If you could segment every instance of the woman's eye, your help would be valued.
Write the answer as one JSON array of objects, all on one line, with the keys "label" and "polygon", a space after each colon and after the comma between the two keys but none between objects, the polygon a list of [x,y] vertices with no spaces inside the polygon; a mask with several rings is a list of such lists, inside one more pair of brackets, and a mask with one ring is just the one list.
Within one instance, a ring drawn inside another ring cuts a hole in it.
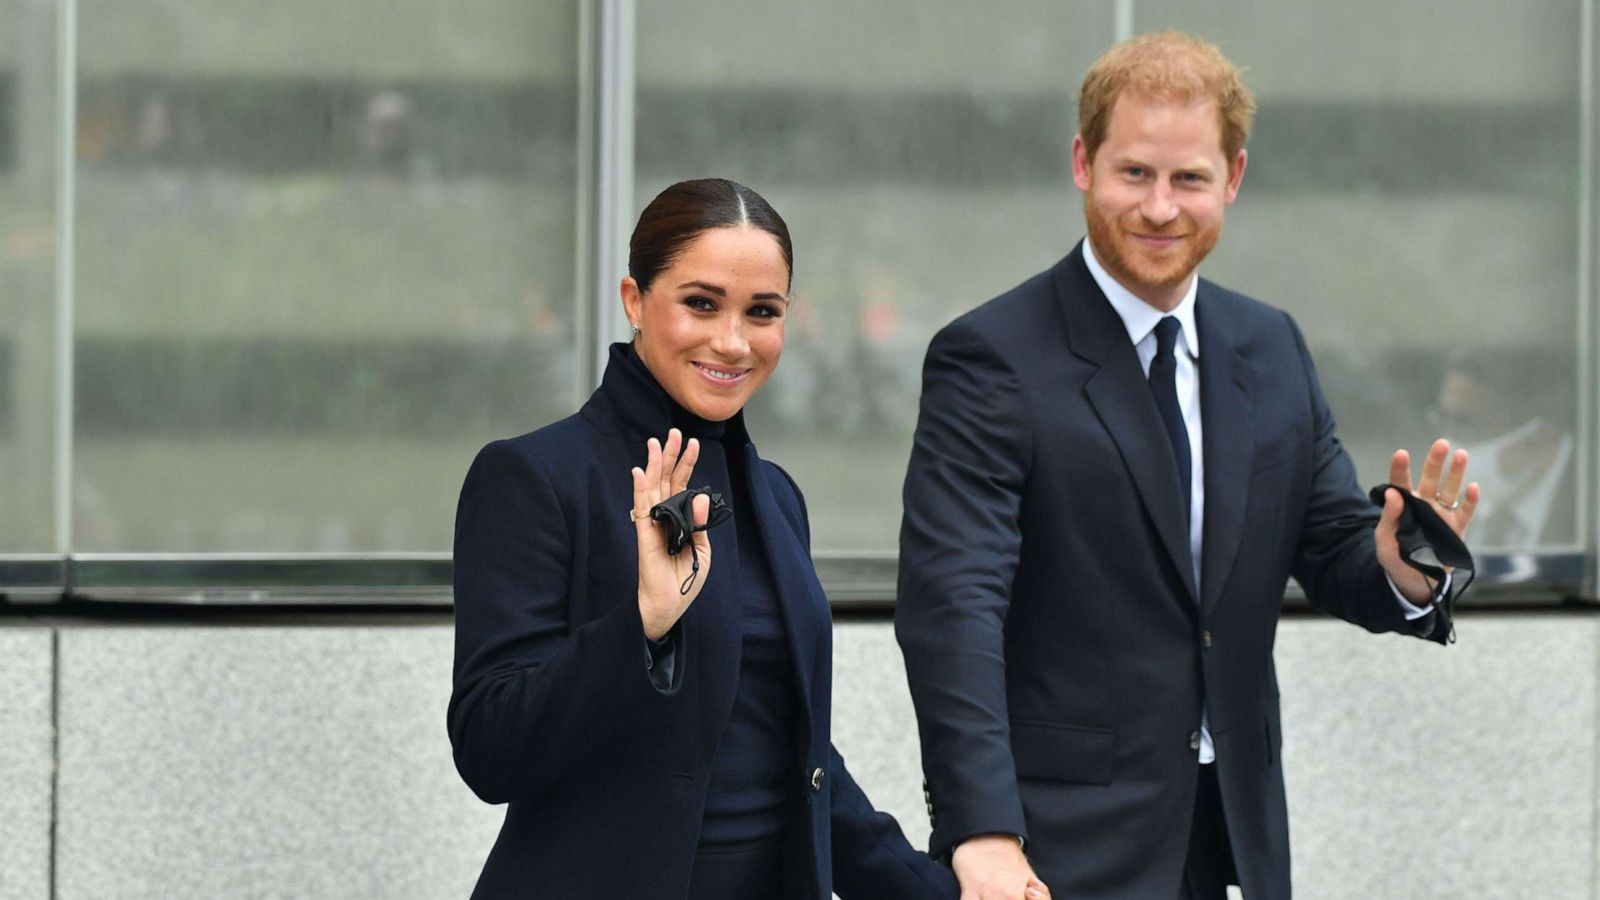
[{"label": "woman's eye", "polygon": [[688,297],[684,300],[685,305],[697,311],[714,311],[716,307],[712,301],[705,297],[696,295]]},{"label": "woman's eye", "polygon": [[782,311],[773,305],[761,304],[750,308],[749,315],[757,318],[770,319],[782,318]]}]

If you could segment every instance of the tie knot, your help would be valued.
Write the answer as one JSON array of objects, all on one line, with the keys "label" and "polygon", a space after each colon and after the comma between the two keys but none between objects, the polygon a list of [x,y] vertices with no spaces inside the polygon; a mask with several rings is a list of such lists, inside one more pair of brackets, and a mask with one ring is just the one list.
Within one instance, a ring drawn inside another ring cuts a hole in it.
[{"label": "tie knot", "polygon": [[1171,355],[1175,349],[1177,337],[1181,328],[1179,321],[1174,316],[1164,316],[1157,324],[1154,330],[1157,340],[1157,355]]}]

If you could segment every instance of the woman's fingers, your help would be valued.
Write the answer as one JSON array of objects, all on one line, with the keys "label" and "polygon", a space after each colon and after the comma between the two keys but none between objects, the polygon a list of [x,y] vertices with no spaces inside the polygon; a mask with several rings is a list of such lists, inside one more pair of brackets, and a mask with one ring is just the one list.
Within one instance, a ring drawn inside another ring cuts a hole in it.
[{"label": "woman's fingers", "polygon": [[662,460],[662,447],[658,439],[651,437],[647,442],[647,461],[644,471],[646,483],[646,498],[651,508],[661,501],[660,486]]},{"label": "woman's fingers", "polygon": [[687,489],[700,451],[700,443],[698,439],[691,438],[687,442],[686,446],[672,474],[669,496],[673,496]]},{"label": "woman's fingers", "polygon": [[667,499],[675,493],[672,487],[674,473],[683,445],[681,432],[675,428],[671,428],[668,433],[663,447],[662,466],[659,474],[660,482],[659,486],[660,494],[660,499]]}]

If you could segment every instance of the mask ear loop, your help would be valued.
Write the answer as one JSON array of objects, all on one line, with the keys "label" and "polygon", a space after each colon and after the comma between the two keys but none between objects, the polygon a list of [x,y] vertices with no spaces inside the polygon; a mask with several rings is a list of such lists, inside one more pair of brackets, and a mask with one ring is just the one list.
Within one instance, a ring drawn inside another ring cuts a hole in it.
[{"label": "mask ear loop", "polygon": [[680,586],[680,596],[686,596],[691,589],[696,579],[700,569],[697,549],[691,540],[689,547],[691,554],[691,572]]},{"label": "mask ear loop", "polygon": [[[687,544],[691,553],[691,572],[680,585],[680,596],[686,596],[691,589],[700,571],[698,552],[691,536],[695,532],[705,531],[727,519],[731,512],[720,494],[705,488],[686,490],[659,504],[651,510],[651,516],[669,529],[668,546],[669,556]],[[699,526],[693,526],[692,500],[698,493],[710,496],[710,508],[706,524]]]}]

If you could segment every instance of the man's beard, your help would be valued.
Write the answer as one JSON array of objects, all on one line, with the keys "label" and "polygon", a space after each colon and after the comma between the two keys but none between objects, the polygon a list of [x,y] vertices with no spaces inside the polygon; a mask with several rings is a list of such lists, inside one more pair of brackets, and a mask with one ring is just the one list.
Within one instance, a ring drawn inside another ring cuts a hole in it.
[{"label": "man's beard", "polygon": [[[1089,238],[1096,259],[1117,281],[1148,302],[1146,295],[1161,296],[1185,284],[1203,259],[1209,254],[1219,240],[1222,224],[1220,220],[1206,230],[1196,230],[1187,216],[1181,216],[1167,227],[1178,224],[1181,233],[1186,225],[1188,237],[1183,242],[1181,252],[1153,262],[1136,246],[1126,232],[1097,209],[1086,194],[1084,212]],[[1164,233],[1167,229],[1144,227],[1141,232],[1156,235]]]}]

